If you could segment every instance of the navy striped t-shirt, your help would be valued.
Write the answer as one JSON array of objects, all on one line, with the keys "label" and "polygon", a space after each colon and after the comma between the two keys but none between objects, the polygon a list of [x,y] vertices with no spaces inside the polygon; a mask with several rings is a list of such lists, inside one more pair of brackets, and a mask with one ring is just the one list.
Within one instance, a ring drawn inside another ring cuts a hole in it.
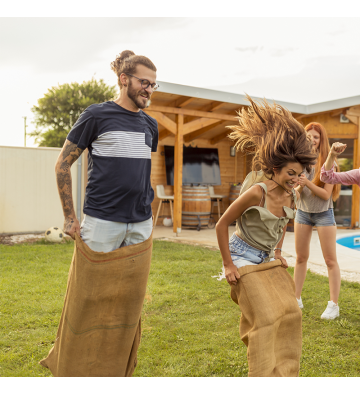
[{"label": "navy striped t-shirt", "polygon": [[128,111],[112,101],[91,105],[82,113],[66,138],[83,150],[88,148],[88,183],[86,189],[84,205],[84,213],[97,218],[117,222],[133,223],[145,221],[152,216],[151,204],[154,198],[154,192],[151,186],[150,178],[151,170],[151,152],[156,152],[158,141],[158,132],[157,121],[141,110],[137,112]]}]

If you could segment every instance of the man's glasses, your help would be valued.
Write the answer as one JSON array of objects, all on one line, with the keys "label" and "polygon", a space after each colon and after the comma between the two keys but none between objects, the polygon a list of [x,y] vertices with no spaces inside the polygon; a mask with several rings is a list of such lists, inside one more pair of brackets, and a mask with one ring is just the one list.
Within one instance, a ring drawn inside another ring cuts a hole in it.
[{"label": "man's glasses", "polygon": [[141,79],[133,75],[128,73],[123,73],[127,75],[128,75],[137,79],[141,82],[141,86],[143,89],[147,89],[150,85],[153,91],[156,91],[159,87],[159,85],[155,83],[152,83],[151,85],[150,81],[149,81],[145,79]]}]

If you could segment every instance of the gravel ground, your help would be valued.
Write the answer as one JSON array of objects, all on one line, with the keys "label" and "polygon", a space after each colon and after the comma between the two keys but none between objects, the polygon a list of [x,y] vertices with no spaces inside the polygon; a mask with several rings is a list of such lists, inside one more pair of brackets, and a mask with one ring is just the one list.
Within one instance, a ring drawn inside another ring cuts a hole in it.
[{"label": "gravel ground", "polygon": [[45,237],[45,235],[43,234],[25,234],[21,235],[11,235],[1,236],[0,234],[0,244],[9,245],[17,244],[26,242],[29,243],[34,242],[40,239]]}]

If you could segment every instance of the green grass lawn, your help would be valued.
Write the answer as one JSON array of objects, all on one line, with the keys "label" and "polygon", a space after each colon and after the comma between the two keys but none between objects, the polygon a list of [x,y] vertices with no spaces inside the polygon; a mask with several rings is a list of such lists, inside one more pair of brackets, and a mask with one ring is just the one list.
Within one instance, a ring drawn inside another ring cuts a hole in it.
[{"label": "green grass lawn", "polygon": [[[147,294],[143,312],[143,334],[138,356],[138,364],[134,376],[247,376],[246,346],[240,340],[238,329],[240,314],[239,308],[230,298],[228,285],[225,280],[220,282],[210,277],[220,272],[221,262],[220,252],[204,248],[162,241],[155,241]],[[51,376],[50,371],[38,365],[38,361],[46,356],[54,341],[63,303],[69,267],[73,251],[73,244],[50,245],[43,242],[10,246],[0,245],[0,376]],[[319,319],[328,302],[328,279],[308,272],[302,296],[305,308],[303,312],[303,347],[300,376],[360,376],[360,284],[343,281],[340,299],[340,319],[330,322]],[[293,268],[288,271],[293,275]]]}]

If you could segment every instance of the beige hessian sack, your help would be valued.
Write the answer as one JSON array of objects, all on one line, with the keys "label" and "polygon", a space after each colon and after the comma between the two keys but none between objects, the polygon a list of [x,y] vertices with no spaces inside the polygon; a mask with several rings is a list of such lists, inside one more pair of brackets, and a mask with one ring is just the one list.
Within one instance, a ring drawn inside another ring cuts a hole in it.
[{"label": "beige hessian sack", "polygon": [[39,363],[45,367],[49,368],[54,376],[131,376],[136,366],[137,360],[137,350],[140,342],[141,330],[141,314],[150,267],[152,248],[152,236],[147,240],[141,243],[124,247],[108,253],[94,252],[76,235],[74,252],[69,274],[63,310],[54,346],[50,351],[47,357]]},{"label": "beige hessian sack", "polygon": [[295,297],[295,285],[289,273],[281,265],[280,259],[275,261],[242,267],[237,270],[241,276],[236,285],[231,285],[231,297],[239,306],[241,311],[240,328],[240,337],[247,347],[247,353],[249,369],[249,376],[265,377],[278,376],[298,376],[299,372],[302,343],[302,314]]}]

